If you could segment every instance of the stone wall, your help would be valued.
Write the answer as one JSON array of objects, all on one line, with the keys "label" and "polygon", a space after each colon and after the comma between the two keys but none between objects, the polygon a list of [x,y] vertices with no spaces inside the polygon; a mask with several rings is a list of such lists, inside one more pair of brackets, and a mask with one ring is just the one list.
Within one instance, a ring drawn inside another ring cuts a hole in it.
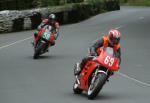
[{"label": "stone wall", "polygon": [[31,29],[32,25],[31,25],[32,23],[31,18],[36,15],[38,15],[33,12],[30,12],[30,10],[28,11],[17,11],[15,10],[11,11],[5,10],[7,11],[1,11],[0,14],[0,32],[5,32],[18,31],[22,30]]},{"label": "stone wall", "polygon": [[53,7],[49,8],[43,8],[39,9],[25,10],[20,11],[16,10],[8,11],[10,10],[0,11],[0,33],[5,32],[19,31],[23,30],[34,29],[39,25],[42,20],[42,18],[46,18],[50,13],[57,13],[71,10],[71,8],[67,7],[69,8],[57,7]]},{"label": "stone wall", "polygon": [[[78,3],[76,4],[67,5],[63,6],[59,6],[46,8],[41,8],[29,10],[24,10],[20,11],[16,10],[8,11],[9,10],[1,11],[0,12],[0,33],[5,32],[9,32],[25,30],[33,29],[37,28],[37,27],[41,22],[43,18],[47,18],[50,13],[55,13],[57,17],[57,20],[62,24],[78,22],[78,21],[83,20],[93,15],[95,15],[103,11],[110,11],[110,5],[108,8],[108,3],[102,3],[98,5],[97,3],[96,6],[92,4],[84,3]],[[120,9],[113,6],[112,5],[111,10],[116,10]]]}]

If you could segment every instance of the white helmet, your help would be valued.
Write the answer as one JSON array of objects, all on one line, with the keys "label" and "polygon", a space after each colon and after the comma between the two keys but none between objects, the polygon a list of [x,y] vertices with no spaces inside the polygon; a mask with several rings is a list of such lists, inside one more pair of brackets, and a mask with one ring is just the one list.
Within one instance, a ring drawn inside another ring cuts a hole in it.
[{"label": "white helmet", "polygon": [[110,30],[108,35],[109,39],[109,40],[112,46],[113,45],[118,44],[120,42],[121,34],[118,30],[114,29]]}]

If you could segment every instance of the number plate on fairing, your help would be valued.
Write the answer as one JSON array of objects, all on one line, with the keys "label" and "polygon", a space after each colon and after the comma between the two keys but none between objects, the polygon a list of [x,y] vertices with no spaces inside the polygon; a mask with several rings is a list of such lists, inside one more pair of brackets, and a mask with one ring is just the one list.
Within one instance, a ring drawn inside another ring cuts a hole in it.
[{"label": "number plate on fairing", "polygon": [[51,33],[49,32],[45,32],[42,37],[44,39],[49,40],[50,38]]},{"label": "number plate on fairing", "polygon": [[113,71],[114,71],[118,70],[119,66],[119,62],[118,58],[116,58],[112,56],[107,54],[106,52],[102,51],[100,55],[97,59],[98,62],[103,66]]}]

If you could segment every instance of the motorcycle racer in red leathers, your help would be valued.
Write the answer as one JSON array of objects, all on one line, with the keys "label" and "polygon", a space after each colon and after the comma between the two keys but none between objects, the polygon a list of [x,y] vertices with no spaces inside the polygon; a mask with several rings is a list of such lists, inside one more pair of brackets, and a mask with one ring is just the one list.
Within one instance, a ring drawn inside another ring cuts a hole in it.
[{"label": "motorcycle racer in red leathers", "polygon": [[[54,35],[55,33],[55,39],[56,40],[58,38],[59,34],[59,30],[60,26],[58,22],[57,23],[55,14],[50,14],[48,18],[49,19],[44,19],[38,27],[37,30],[34,34],[34,44],[36,45],[39,40],[40,39],[42,35],[39,35],[38,32],[43,28],[45,28],[43,27],[47,25],[51,26],[51,31]],[[54,41],[52,44],[51,42],[51,46],[54,46],[55,44],[55,41]]]}]

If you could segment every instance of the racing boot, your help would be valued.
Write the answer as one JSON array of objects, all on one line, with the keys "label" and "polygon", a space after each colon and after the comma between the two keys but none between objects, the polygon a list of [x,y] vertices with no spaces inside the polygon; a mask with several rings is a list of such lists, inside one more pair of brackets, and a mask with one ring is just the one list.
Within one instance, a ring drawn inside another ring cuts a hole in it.
[{"label": "racing boot", "polygon": [[86,57],[82,59],[81,63],[76,63],[74,73],[75,75],[79,75],[81,73],[82,69],[85,65],[87,61],[91,60],[93,57]]},{"label": "racing boot", "polygon": [[76,63],[74,69],[74,75],[79,75],[81,71],[80,64],[81,63]]},{"label": "racing boot", "polygon": [[34,47],[36,43],[35,42],[36,37],[37,39],[38,32],[37,30],[34,34],[34,41],[31,42],[32,46]]}]

